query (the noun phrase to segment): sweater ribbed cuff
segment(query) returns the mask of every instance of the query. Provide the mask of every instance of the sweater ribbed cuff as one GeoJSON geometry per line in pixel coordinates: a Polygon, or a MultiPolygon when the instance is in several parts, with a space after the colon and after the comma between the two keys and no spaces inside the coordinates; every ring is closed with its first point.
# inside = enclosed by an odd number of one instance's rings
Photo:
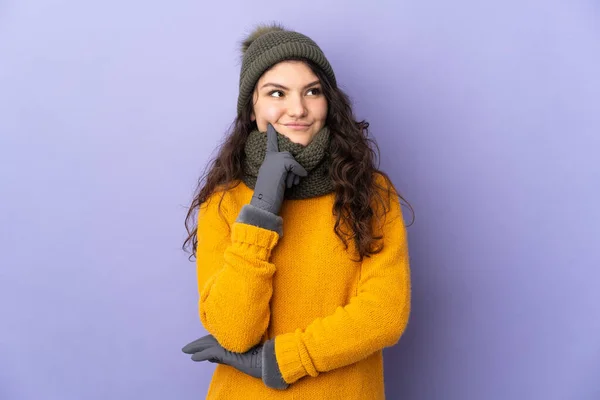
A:
{"type": "Polygon", "coordinates": [[[275,343],[274,339],[270,339],[263,345],[262,360],[262,379],[266,386],[276,389],[283,390],[289,387],[289,386],[282,377],[278,364],[275,352],[275,343]]]}
{"type": "Polygon", "coordinates": [[[276,232],[251,225],[240,223],[233,223],[231,231],[231,236],[232,246],[239,248],[242,254],[252,255],[257,258],[264,261],[268,261],[272,250],[279,240],[279,236],[276,232]]]}
{"type": "Polygon", "coordinates": [[[282,377],[287,383],[292,383],[309,374],[303,364],[299,350],[295,332],[292,332],[276,336],[275,341],[275,351],[278,364],[282,377]]]}
{"type": "Polygon", "coordinates": [[[247,204],[242,207],[235,222],[239,222],[259,227],[277,232],[281,238],[283,235],[283,221],[282,217],[262,209],[251,204],[247,204]]]}

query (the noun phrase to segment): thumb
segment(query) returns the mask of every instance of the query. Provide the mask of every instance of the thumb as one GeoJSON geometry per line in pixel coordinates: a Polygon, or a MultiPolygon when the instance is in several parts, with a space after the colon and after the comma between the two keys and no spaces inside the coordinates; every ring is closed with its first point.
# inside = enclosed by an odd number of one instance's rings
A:
{"type": "Polygon", "coordinates": [[[307,177],[308,173],[305,168],[294,159],[292,159],[294,158],[290,159],[286,169],[291,172],[292,172],[298,176],[303,177],[307,177]]]}

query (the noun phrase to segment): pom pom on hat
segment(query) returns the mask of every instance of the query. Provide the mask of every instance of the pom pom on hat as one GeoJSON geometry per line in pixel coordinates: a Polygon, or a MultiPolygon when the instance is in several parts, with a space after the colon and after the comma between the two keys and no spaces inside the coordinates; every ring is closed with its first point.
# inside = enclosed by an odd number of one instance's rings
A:
{"type": "Polygon", "coordinates": [[[285,28],[280,24],[274,22],[270,24],[261,24],[257,25],[254,29],[241,43],[241,47],[242,57],[243,57],[250,46],[257,38],[265,34],[272,32],[278,32],[285,31],[285,28]]]}

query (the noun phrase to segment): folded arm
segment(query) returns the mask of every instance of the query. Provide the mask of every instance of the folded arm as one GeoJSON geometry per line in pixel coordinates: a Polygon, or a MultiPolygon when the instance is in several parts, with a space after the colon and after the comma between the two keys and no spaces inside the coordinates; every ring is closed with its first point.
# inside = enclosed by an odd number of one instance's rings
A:
{"type": "Polygon", "coordinates": [[[385,224],[382,228],[384,247],[382,251],[363,260],[358,292],[347,305],[338,307],[334,313],[323,318],[317,318],[304,329],[299,328],[294,331],[276,336],[265,344],[265,353],[263,359],[263,379],[267,386],[281,389],[307,375],[315,377],[321,373],[355,363],[377,351],[396,344],[408,324],[411,294],[408,247],[405,227],[398,199],[393,196],[385,224]]]}
{"type": "Polygon", "coordinates": [[[272,278],[276,268],[269,260],[272,250],[278,242],[282,222],[280,217],[273,215],[264,215],[262,211],[247,205],[243,207],[235,222],[230,226],[226,218],[228,211],[225,198],[221,204],[222,215],[219,211],[219,202],[221,193],[217,193],[200,206],[198,218],[197,273],[199,297],[199,313],[201,321],[206,330],[226,349],[235,352],[244,352],[260,342],[268,326],[270,318],[270,301],[272,293],[272,278]]]}

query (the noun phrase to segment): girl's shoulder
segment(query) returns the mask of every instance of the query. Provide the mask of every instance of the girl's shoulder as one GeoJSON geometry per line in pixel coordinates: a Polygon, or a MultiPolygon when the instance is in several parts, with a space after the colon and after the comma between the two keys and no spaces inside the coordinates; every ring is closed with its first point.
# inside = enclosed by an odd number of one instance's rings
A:
{"type": "Polygon", "coordinates": [[[394,197],[399,197],[398,192],[396,188],[390,178],[385,172],[381,171],[375,171],[373,175],[373,181],[377,190],[384,195],[394,197]]]}
{"type": "Polygon", "coordinates": [[[217,185],[211,194],[207,198],[203,205],[203,206],[213,210],[220,208],[227,214],[230,212],[234,212],[240,208],[244,204],[248,201],[252,194],[252,190],[247,187],[241,180],[234,180],[234,181],[217,185]]]}
{"type": "Polygon", "coordinates": [[[374,175],[374,184],[377,193],[372,197],[372,208],[377,219],[385,219],[389,217],[392,219],[402,217],[401,205],[400,201],[401,197],[395,186],[388,175],[385,173],[377,170],[374,175]]]}

